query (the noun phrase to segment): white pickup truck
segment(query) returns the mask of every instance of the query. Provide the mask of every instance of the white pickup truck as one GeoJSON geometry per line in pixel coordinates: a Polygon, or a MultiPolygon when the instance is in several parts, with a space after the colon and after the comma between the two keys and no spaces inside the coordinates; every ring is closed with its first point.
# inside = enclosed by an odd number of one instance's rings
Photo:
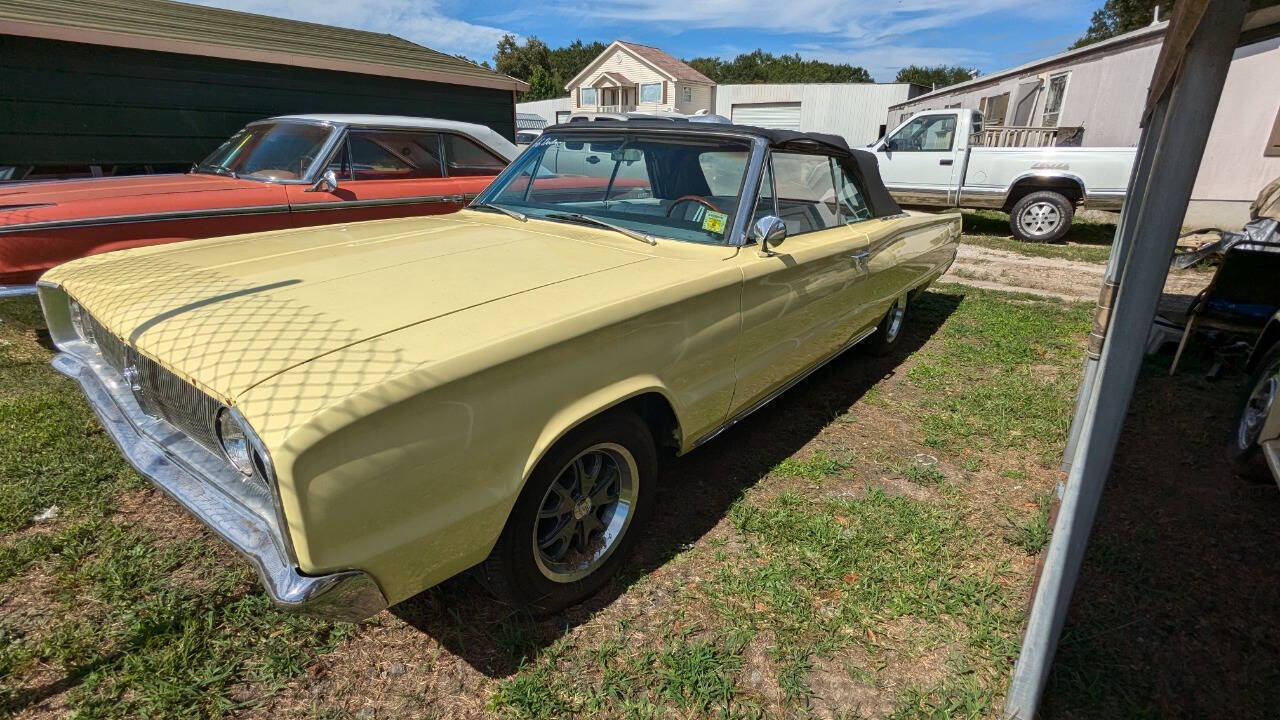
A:
{"type": "MultiPolygon", "coordinates": [[[[1012,235],[1024,241],[1053,242],[1066,234],[1078,205],[1107,211],[1121,208],[1137,149],[1130,147],[1010,147],[980,145],[983,137],[983,115],[975,110],[958,108],[917,112],[870,147],[876,152],[883,181],[899,204],[907,206],[935,206],[998,209],[1009,213],[1012,235]]],[[[987,132],[986,136],[1007,134],[987,132]]],[[[1020,133],[1023,138],[1036,133],[1020,133]]]]}

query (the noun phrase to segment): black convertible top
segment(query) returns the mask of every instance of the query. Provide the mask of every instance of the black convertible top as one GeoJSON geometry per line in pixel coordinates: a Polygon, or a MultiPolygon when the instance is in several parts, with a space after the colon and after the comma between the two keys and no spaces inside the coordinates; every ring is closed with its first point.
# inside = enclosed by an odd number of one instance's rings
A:
{"type": "Polygon", "coordinates": [[[624,121],[585,122],[563,123],[545,128],[544,135],[564,131],[574,131],[618,133],[630,130],[654,130],[695,134],[734,134],[755,136],[766,140],[771,148],[796,151],[814,150],[835,155],[842,155],[852,162],[854,171],[862,181],[867,195],[866,199],[876,218],[900,214],[901,210],[884,185],[878,169],[878,160],[873,152],[851,149],[844,138],[833,134],[794,131],[733,124],[639,119],[631,119],[624,121]]]}

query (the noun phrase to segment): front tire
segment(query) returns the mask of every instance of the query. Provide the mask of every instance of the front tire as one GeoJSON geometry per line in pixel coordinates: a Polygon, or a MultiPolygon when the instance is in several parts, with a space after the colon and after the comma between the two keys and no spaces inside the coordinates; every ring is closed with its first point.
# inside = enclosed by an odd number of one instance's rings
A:
{"type": "Polygon", "coordinates": [[[1024,242],[1034,242],[1051,243],[1060,241],[1070,228],[1074,213],[1074,205],[1068,198],[1057,192],[1051,191],[1037,191],[1024,196],[1015,204],[1010,213],[1010,226],[1014,238],[1024,242]]]}
{"type": "Polygon", "coordinates": [[[1235,474],[1251,479],[1266,480],[1271,476],[1262,454],[1258,441],[1267,418],[1280,395],[1280,343],[1268,350],[1249,377],[1227,450],[1227,459],[1235,474]]]}
{"type": "Polygon", "coordinates": [[[625,562],[652,508],[657,472],[657,458],[652,436],[644,422],[632,412],[614,411],[570,432],[552,447],[532,473],[514,507],[495,548],[479,569],[480,581],[502,601],[537,614],[552,613],[581,601],[598,591],[625,562]]]}

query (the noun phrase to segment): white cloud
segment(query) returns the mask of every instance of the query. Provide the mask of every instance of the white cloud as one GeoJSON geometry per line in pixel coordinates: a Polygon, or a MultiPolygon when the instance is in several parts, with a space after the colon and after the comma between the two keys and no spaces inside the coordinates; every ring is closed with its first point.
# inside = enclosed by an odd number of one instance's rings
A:
{"type": "Polygon", "coordinates": [[[710,0],[691,4],[688,0],[619,0],[606,4],[588,5],[579,0],[564,0],[555,4],[555,10],[567,15],[588,14],[603,21],[622,22],[663,33],[700,28],[720,30],[735,29],[778,34],[806,36],[789,49],[809,58],[862,65],[880,80],[889,79],[903,66],[914,64],[981,65],[992,60],[991,52],[969,48],[932,46],[918,43],[920,33],[933,32],[936,46],[937,35],[964,22],[986,17],[1025,18],[1037,27],[1079,12],[1060,0],[710,0]]]}
{"type": "Polygon", "coordinates": [[[477,60],[491,60],[498,40],[509,31],[501,28],[473,23],[451,17],[442,10],[437,0],[363,0],[359,2],[317,2],[313,0],[189,0],[204,5],[395,35],[442,52],[464,55],[477,60]]]}

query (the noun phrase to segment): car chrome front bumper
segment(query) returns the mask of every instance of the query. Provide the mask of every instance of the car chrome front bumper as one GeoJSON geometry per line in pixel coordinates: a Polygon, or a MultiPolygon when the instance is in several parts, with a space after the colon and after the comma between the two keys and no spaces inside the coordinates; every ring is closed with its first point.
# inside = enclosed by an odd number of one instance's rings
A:
{"type": "Polygon", "coordinates": [[[8,297],[29,296],[36,295],[37,289],[35,285],[6,285],[0,284],[0,298],[8,297]]]}
{"type": "Polygon", "coordinates": [[[374,615],[389,605],[375,581],[365,572],[354,570],[318,576],[303,575],[289,559],[281,529],[237,500],[218,486],[237,480],[231,470],[209,462],[210,453],[187,436],[147,416],[110,366],[97,359],[61,352],[51,361],[55,369],[79,383],[88,401],[108,433],[132,466],[208,526],[255,566],[264,587],[277,607],[336,620],[359,621],[374,615]]]}

